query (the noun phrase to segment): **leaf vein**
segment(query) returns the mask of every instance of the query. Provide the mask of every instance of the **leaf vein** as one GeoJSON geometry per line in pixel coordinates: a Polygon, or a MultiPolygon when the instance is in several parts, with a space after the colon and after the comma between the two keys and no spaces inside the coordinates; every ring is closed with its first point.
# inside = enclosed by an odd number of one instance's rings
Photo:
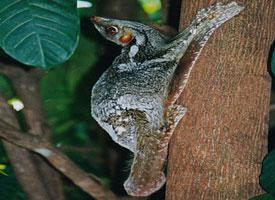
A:
{"type": "Polygon", "coordinates": [[[48,42],[52,44],[60,49],[61,49],[67,53],[67,50],[59,44],[57,43],[55,43],[55,42],[45,38],[41,38],[41,40],[48,42]]]}
{"type": "Polygon", "coordinates": [[[61,31],[58,30],[58,29],[51,27],[40,24],[36,24],[36,26],[47,29],[49,29],[66,37],[71,40],[71,37],[68,35],[67,35],[61,31]]]}
{"type": "Polygon", "coordinates": [[[9,4],[8,4],[0,10],[0,14],[1,13],[7,9],[15,4],[16,4],[22,0],[18,0],[13,2],[9,4]]]}
{"type": "Polygon", "coordinates": [[[75,18],[73,18],[68,15],[62,14],[62,12],[56,12],[56,10],[52,9],[51,9],[48,7],[44,7],[43,5],[36,3],[32,3],[32,5],[39,8],[55,14],[68,19],[71,20],[75,18]]]}
{"type": "Polygon", "coordinates": [[[21,23],[16,26],[11,30],[7,33],[3,39],[3,44],[4,44],[7,38],[15,31],[22,26],[23,26],[28,23],[32,21],[30,18],[29,20],[27,20],[21,23]]]}
{"type": "Polygon", "coordinates": [[[64,24],[60,23],[59,22],[52,19],[44,16],[34,15],[35,18],[43,19],[44,20],[55,23],[61,26],[66,27],[64,24]]]}
{"type": "MultiPolygon", "coordinates": [[[[69,3],[71,3],[71,4],[68,5],[68,2],[67,2],[64,4],[64,1],[61,1],[61,2],[60,1],[52,0],[53,3],[55,3],[56,5],[62,6],[62,7],[70,7],[72,3],[70,2],[69,3]]],[[[73,3],[76,1],[73,1],[73,3]]],[[[68,1],[68,0],[67,1],[68,1]]],[[[75,6],[76,6],[76,5],[75,6]]]]}
{"type": "Polygon", "coordinates": [[[45,57],[44,53],[42,49],[42,46],[40,38],[39,39],[38,34],[36,34],[36,37],[38,42],[39,50],[41,55],[41,59],[44,67],[45,65],[46,67],[45,61],[45,57]]]}
{"type": "Polygon", "coordinates": [[[19,12],[14,13],[6,18],[5,20],[1,21],[0,26],[2,26],[2,24],[3,24],[7,21],[16,16],[19,14],[24,13],[22,12],[28,11],[28,8],[24,8],[24,9],[17,11],[19,12]]]}
{"type": "Polygon", "coordinates": [[[22,38],[14,47],[15,48],[16,48],[21,44],[28,38],[37,33],[35,32],[31,32],[31,33],[22,38]]]}

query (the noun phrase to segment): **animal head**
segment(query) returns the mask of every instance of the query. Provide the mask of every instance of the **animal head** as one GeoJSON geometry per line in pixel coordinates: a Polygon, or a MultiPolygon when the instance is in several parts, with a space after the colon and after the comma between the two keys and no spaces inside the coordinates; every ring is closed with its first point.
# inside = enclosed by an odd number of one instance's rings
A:
{"type": "Polygon", "coordinates": [[[163,39],[160,33],[155,29],[149,26],[136,22],[131,21],[121,20],[106,18],[96,16],[92,16],[91,20],[95,26],[95,27],[101,34],[104,37],[108,40],[122,46],[126,46],[132,42],[133,41],[138,45],[143,45],[148,41],[154,46],[155,43],[163,40],[163,39]]]}

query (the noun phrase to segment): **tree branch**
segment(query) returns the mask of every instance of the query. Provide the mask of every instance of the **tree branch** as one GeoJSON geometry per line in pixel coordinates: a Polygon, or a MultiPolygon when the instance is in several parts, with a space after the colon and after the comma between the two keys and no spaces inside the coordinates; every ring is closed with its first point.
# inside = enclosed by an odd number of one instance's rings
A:
{"type": "MultiPolygon", "coordinates": [[[[33,133],[24,133],[20,131],[18,127],[10,126],[15,122],[8,123],[1,118],[0,119],[0,136],[10,143],[37,153],[41,155],[45,158],[58,170],[70,179],[78,186],[93,197],[100,200],[114,200],[118,198],[110,191],[105,189],[96,176],[86,173],[77,166],[65,155],[47,141],[48,137],[41,134],[45,130],[42,126],[42,112],[40,106],[35,102],[32,104],[27,105],[27,108],[24,113],[30,126],[30,130],[33,133]]],[[[24,89],[18,92],[23,96],[23,100],[33,99],[33,95],[27,94],[26,89],[30,92],[35,92],[36,99],[39,98],[37,84],[35,83],[37,80],[36,72],[29,74],[21,68],[14,66],[10,66],[0,63],[0,73],[5,75],[13,82],[15,86],[20,86],[17,90],[24,89]]],[[[0,103],[2,106],[6,105],[5,100],[0,97],[0,103]]],[[[7,113],[3,112],[3,116],[7,113]]],[[[39,198],[32,198],[34,199],[40,199],[39,198]]],[[[25,101],[24,102],[26,107],[25,101]]],[[[41,199],[41,192],[40,197],[41,199]]]]}
{"type": "Polygon", "coordinates": [[[12,143],[29,150],[35,152],[39,154],[45,158],[58,170],[70,179],[71,179],[73,183],[80,187],[83,190],[95,198],[101,200],[114,200],[118,198],[110,191],[104,188],[98,179],[93,175],[89,174],[85,172],[77,166],[65,155],[57,148],[52,145],[41,137],[23,133],[16,128],[1,120],[0,121],[0,137],[12,143]]]}
{"type": "MultiPolygon", "coordinates": [[[[42,107],[39,92],[39,80],[42,75],[42,70],[38,69],[31,68],[27,70],[22,67],[24,66],[11,65],[0,63],[0,73],[4,74],[11,81],[16,93],[20,98],[23,102],[25,107],[23,111],[24,117],[30,133],[35,135],[40,134],[50,139],[51,132],[49,128],[47,128],[43,115],[42,107]]],[[[42,159],[38,156],[34,154],[35,155],[29,155],[29,159],[34,163],[33,168],[36,172],[38,179],[36,179],[37,185],[39,185],[38,182],[41,182],[41,186],[45,191],[46,196],[41,194],[45,199],[52,200],[64,200],[64,197],[62,189],[62,183],[58,173],[42,159]]],[[[41,197],[36,198],[29,198],[34,200],[41,199],[41,197]]],[[[33,189],[29,191],[33,193],[33,189]]],[[[23,186],[27,188],[29,186],[23,186]]],[[[30,197],[33,194],[29,194],[30,197]]]]}
{"type": "Polygon", "coordinates": [[[18,71],[19,70],[21,71],[23,69],[17,68],[16,68],[12,65],[8,65],[1,62],[0,63],[0,74],[2,74],[8,77],[9,77],[13,74],[16,74],[18,71]]]}
{"type": "MultiPolygon", "coordinates": [[[[32,200],[45,199],[50,199],[48,192],[47,192],[39,174],[36,169],[36,163],[32,159],[30,152],[17,146],[3,140],[3,144],[12,166],[16,174],[18,180],[22,187],[22,188],[26,195],[28,199],[32,200]]],[[[0,118],[4,121],[9,124],[13,124],[17,128],[19,129],[19,127],[15,114],[6,103],[4,99],[0,93],[0,118]]]]}
{"type": "MultiPolygon", "coordinates": [[[[16,65],[12,64],[7,64],[0,61],[0,74],[2,74],[6,76],[10,79],[21,76],[22,74],[26,74],[27,72],[23,69],[23,65],[21,66],[16,65]]],[[[43,71],[39,69],[35,68],[34,68],[30,70],[33,75],[34,76],[38,78],[42,76],[43,75],[43,71]]]]}

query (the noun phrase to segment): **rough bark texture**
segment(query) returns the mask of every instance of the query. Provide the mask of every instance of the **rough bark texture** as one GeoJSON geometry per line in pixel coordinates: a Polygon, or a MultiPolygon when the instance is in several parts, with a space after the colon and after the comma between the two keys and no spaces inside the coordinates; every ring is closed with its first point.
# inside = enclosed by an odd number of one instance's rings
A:
{"type": "MultiPolygon", "coordinates": [[[[172,138],[169,149],[168,175],[166,194],[166,200],[190,199],[229,200],[246,200],[251,197],[262,192],[258,182],[262,159],[267,149],[267,131],[270,88],[270,78],[267,72],[267,59],[270,46],[275,35],[274,23],[275,19],[275,2],[268,0],[241,0],[237,2],[243,4],[246,8],[241,14],[220,27],[213,35],[204,49],[196,64],[185,89],[179,100],[180,104],[185,105],[188,109],[187,114],[181,122],[172,138]]],[[[183,0],[181,8],[181,28],[186,26],[191,20],[199,8],[205,7],[214,2],[209,0],[183,0]]]]}

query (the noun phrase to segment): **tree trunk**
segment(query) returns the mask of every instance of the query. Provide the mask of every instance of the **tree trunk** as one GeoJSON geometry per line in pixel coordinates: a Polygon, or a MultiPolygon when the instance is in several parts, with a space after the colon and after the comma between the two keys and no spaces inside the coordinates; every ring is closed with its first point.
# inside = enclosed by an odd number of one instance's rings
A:
{"type": "MultiPolygon", "coordinates": [[[[205,199],[214,200],[245,200],[262,192],[258,182],[258,178],[261,167],[261,162],[267,150],[267,133],[270,90],[270,79],[267,69],[268,52],[275,34],[275,1],[265,0],[241,0],[237,2],[245,6],[245,10],[239,15],[221,26],[212,36],[202,52],[190,76],[189,81],[178,102],[187,107],[188,112],[177,128],[171,140],[169,149],[168,176],[166,194],[166,200],[205,199]]],[[[181,18],[180,23],[181,27],[188,25],[198,9],[207,6],[213,2],[209,0],[183,0],[181,7],[181,18]]]]}

